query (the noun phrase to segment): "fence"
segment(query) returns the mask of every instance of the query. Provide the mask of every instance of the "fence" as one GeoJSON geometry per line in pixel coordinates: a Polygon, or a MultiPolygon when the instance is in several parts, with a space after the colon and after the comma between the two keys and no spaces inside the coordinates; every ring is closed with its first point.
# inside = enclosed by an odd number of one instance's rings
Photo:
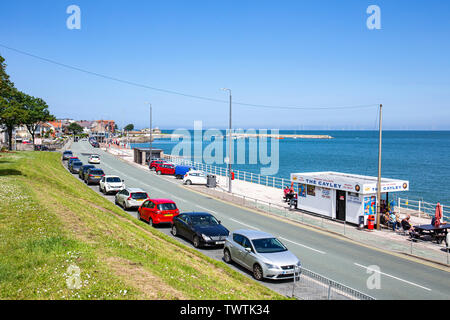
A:
{"type": "Polygon", "coordinates": [[[292,293],[288,293],[289,296],[304,300],[375,300],[375,298],[323,276],[319,274],[304,268],[302,268],[300,277],[295,276],[292,288],[292,293]]]}
{"type": "MultiPolygon", "coordinates": [[[[238,170],[233,170],[235,176],[235,180],[239,180],[257,184],[264,185],[270,187],[282,189],[286,186],[292,185],[290,179],[281,178],[273,176],[265,176],[250,172],[238,170]]],[[[196,162],[180,157],[165,154],[164,158],[176,164],[183,165],[187,165],[192,166],[207,173],[222,176],[228,176],[229,172],[228,168],[224,167],[210,165],[202,163],[196,162]]],[[[295,192],[298,192],[298,186],[294,185],[295,192]]]]}
{"type": "MultiPolygon", "coordinates": [[[[399,213],[415,215],[422,218],[430,218],[435,215],[436,203],[430,203],[422,200],[418,200],[406,198],[396,197],[396,207],[399,213]]],[[[450,219],[450,206],[442,205],[443,212],[443,216],[450,219]]]]}

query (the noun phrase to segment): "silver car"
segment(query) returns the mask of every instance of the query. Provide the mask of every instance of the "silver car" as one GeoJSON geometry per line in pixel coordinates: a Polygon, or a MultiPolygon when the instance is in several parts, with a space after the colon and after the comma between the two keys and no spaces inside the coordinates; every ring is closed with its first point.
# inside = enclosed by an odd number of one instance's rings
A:
{"type": "Polygon", "coordinates": [[[115,199],[115,201],[116,205],[120,205],[121,206],[126,210],[133,208],[137,208],[141,206],[141,205],[145,200],[149,198],[148,194],[144,191],[142,189],[136,188],[126,188],[116,194],[115,199]]]}
{"type": "Polygon", "coordinates": [[[293,254],[276,238],[270,234],[264,232],[251,230],[237,230],[230,234],[226,241],[224,248],[224,262],[229,263],[234,262],[253,272],[253,275],[256,280],[262,280],[263,278],[272,279],[285,279],[294,278],[294,274],[298,277],[301,272],[301,264],[298,258],[293,254]]]}

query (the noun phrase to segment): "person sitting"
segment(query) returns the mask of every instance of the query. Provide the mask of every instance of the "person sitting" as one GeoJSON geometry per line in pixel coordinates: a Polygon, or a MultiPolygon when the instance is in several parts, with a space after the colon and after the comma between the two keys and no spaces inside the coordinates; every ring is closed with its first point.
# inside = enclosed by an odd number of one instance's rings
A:
{"type": "Polygon", "coordinates": [[[401,221],[401,225],[404,231],[414,231],[414,226],[413,228],[411,224],[410,223],[410,215],[408,215],[401,221]]]}
{"type": "Polygon", "coordinates": [[[393,211],[390,215],[390,223],[392,226],[393,231],[395,232],[399,227],[398,222],[397,222],[399,218],[398,219],[398,215],[394,212],[393,211]]]}

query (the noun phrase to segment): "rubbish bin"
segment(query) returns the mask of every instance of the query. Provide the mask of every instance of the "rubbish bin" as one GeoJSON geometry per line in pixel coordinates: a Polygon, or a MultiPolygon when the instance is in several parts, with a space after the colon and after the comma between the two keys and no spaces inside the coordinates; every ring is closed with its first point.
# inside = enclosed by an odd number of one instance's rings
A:
{"type": "Polygon", "coordinates": [[[209,188],[216,188],[217,184],[216,177],[215,175],[207,175],[207,185],[205,185],[209,188]]]}

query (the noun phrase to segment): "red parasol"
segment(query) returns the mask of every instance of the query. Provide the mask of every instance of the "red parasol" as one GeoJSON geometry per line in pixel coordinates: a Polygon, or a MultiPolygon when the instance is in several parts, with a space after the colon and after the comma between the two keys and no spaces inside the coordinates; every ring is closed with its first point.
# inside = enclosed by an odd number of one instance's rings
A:
{"type": "Polygon", "coordinates": [[[439,202],[438,202],[436,206],[435,215],[435,227],[439,227],[441,222],[440,222],[442,218],[443,213],[442,212],[442,207],[439,202]]]}

